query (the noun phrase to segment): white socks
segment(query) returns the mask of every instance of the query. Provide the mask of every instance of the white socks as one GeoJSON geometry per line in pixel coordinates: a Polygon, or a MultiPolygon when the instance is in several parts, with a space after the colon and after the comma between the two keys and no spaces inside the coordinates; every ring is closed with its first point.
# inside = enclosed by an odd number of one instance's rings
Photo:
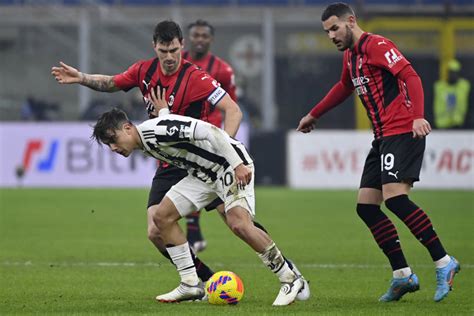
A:
{"type": "Polygon", "coordinates": [[[290,268],[284,259],[281,253],[273,242],[261,253],[257,253],[265,265],[267,265],[279,278],[280,282],[284,282],[289,283],[295,280],[296,276],[290,268]]]}
{"type": "MultiPolygon", "coordinates": [[[[407,268],[404,268],[393,271],[393,278],[405,278],[411,275],[412,271],[410,267],[405,267],[407,268]]],[[[451,257],[449,255],[445,255],[444,257],[434,262],[437,269],[446,267],[450,262],[451,261],[451,257]]]]}
{"type": "Polygon", "coordinates": [[[450,256],[446,254],[444,257],[434,262],[437,269],[438,268],[443,268],[447,266],[450,262],[451,261],[451,257],[450,256]]]}
{"type": "Polygon", "coordinates": [[[412,273],[412,271],[410,267],[405,267],[407,268],[404,268],[396,270],[393,271],[393,278],[404,278],[409,277],[412,273]]]}
{"type": "Polygon", "coordinates": [[[166,248],[170,256],[178,271],[181,278],[181,282],[185,283],[192,286],[198,285],[199,281],[193,261],[188,242],[184,243],[184,244],[166,248]]]}

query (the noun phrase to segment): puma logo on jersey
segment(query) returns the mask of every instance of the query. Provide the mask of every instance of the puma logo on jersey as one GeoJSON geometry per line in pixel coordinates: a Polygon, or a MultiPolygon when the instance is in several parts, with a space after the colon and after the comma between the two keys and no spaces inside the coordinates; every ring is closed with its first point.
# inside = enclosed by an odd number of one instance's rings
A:
{"type": "Polygon", "coordinates": [[[383,40],[379,42],[378,41],[377,45],[388,44],[383,40]]]}
{"type": "Polygon", "coordinates": [[[398,181],[398,176],[397,175],[399,171],[397,171],[394,173],[393,173],[389,171],[388,174],[389,175],[394,176],[398,181]]]}

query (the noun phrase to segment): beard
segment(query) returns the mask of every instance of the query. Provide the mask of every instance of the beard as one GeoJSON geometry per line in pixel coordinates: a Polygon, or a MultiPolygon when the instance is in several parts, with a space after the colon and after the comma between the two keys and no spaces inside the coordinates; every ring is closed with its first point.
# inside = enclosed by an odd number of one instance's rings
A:
{"type": "Polygon", "coordinates": [[[349,48],[352,48],[354,43],[353,38],[353,33],[349,27],[349,26],[346,25],[346,34],[342,40],[343,46],[337,50],[342,51],[343,51],[349,48]]]}

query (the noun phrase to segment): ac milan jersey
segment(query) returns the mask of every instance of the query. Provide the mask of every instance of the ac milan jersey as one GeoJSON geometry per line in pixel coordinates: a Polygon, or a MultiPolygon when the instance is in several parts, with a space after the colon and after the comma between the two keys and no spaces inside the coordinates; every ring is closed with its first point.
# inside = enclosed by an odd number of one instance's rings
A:
{"type": "MultiPolygon", "coordinates": [[[[236,94],[236,90],[234,74],[232,67],[222,59],[212,54],[207,54],[204,58],[200,59],[192,59],[190,52],[184,52],[182,57],[196,65],[208,73],[221,84],[221,87],[228,93],[231,98],[235,101],[237,100],[236,94]]],[[[222,123],[222,115],[220,111],[216,109],[210,113],[208,121],[216,126],[220,127],[222,123]]]]}
{"type": "Polygon", "coordinates": [[[132,65],[124,72],[114,76],[114,82],[117,87],[125,91],[127,91],[134,87],[139,87],[144,97],[145,101],[152,88],[158,87],[166,89],[166,97],[171,113],[178,114],[209,121],[209,114],[218,102],[225,96],[226,92],[219,86],[218,82],[203,70],[187,61],[183,60],[178,70],[173,75],[165,75],[161,70],[158,59],[152,59],[139,61],[132,65]]]}
{"type": "Polygon", "coordinates": [[[352,86],[362,102],[372,123],[375,137],[387,136],[411,132],[414,114],[405,83],[397,78],[397,74],[410,63],[390,40],[379,35],[363,33],[353,49],[348,49],[344,52],[342,80],[348,86],[352,86]]]}
{"type": "Polygon", "coordinates": [[[161,111],[159,117],[145,122],[137,126],[138,131],[144,147],[144,152],[153,157],[187,170],[189,174],[207,183],[212,183],[218,180],[223,174],[228,167],[234,168],[241,163],[248,165],[252,163],[252,159],[241,142],[233,139],[223,131],[206,122],[183,116],[170,114],[162,115],[161,111]],[[220,137],[230,144],[231,148],[227,151],[219,147],[219,144],[214,133],[218,133],[220,137]]]}

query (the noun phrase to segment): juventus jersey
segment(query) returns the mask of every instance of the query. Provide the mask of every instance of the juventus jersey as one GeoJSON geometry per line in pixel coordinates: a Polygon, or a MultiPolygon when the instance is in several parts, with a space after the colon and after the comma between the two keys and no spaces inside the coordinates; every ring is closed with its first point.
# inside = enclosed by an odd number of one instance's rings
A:
{"type": "Polygon", "coordinates": [[[253,161],[242,143],[233,139],[222,130],[206,122],[181,115],[169,114],[168,110],[164,109],[160,111],[158,118],[148,120],[137,126],[138,131],[143,145],[143,149],[146,154],[160,160],[165,161],[182,169],[186,169],[188,173],[209,184],[220,178],[228,167],[234,168],[243,163],[248,166],[253,161]]]}

